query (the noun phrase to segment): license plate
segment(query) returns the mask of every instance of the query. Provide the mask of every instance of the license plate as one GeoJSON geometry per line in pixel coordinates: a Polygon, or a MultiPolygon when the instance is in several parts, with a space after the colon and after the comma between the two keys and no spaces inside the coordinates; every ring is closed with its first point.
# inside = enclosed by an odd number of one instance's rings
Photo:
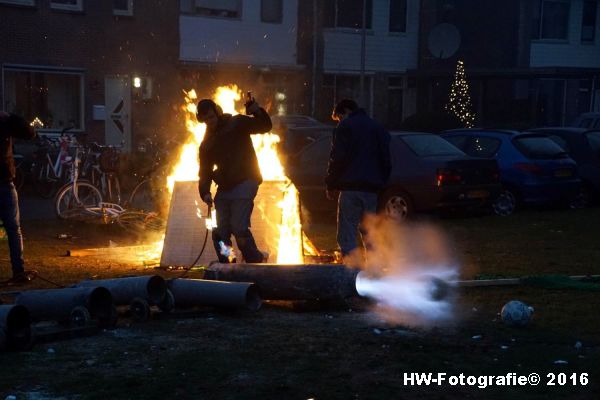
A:
{"type": "Polygon", "coordinates": [[[471,199],[473,199],[484,198],[489,197],[489,192],[485,190],[472,190],[467,193],[467,197],[471,199]]]}
{"type": "Polygon", "coordinates": [[[559,169],[554,172],[555,177],[569,177],[573,175],[573,171],[570,169],[559,169]]]}

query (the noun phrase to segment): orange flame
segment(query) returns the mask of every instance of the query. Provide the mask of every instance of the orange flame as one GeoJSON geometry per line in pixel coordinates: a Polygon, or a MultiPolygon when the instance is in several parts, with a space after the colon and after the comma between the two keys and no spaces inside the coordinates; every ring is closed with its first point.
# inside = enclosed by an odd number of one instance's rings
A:
{"type": "MultiPolygon", "coordinates": [[[[280,140],[279,136],[271,133],[256,135],[252,135],[252,140],[257,156],[261,173],[265,181],[281,182],[280,187],[284,198],[278,205],[282,210],[282,221],[269,221],[269,223],[278,225],[279,235],[277,263],[303,263],[302,229],[300,220],[299,209],[298,191],[285,174],[277,153],[276,145],[280,140]]],[[[167,188],[172,192],[175,181],[193,181],[198,179],[198,148],[204,137],[206,125],[196,121],[196,109],[197,93],[192,90],[185,93],[185,103],[183,107],[186,120],[186,128],[191,134],[179,153],[178,161],[167,181],[167,188]]],[[[234,104],[242,98],[241,91],[236,85],[220,86],[214,94],[213,99],[225,112],[234,115],[238,114],[234,104]]],[[[214,213],[207,221],[207,227],[214,227],[215,220],[214,213]]]]}

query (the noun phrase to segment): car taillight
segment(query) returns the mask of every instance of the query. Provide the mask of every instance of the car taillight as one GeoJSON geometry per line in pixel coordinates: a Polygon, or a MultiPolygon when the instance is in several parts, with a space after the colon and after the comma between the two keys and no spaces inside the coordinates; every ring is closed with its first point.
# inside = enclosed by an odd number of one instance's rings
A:
{"type": "Polygon", "coordinates": [[[441,186],[445,184],[451,184],[460,183],[462,179],[462,177],[455,171],[443,169],[438,169],[437,174],[437,186],[441,186]]]}
{"type": "Polygon", "coordinates": [[[515,169],[535,175],[541,175],[542,173],[542,168],[535,164],[525,163],[517,163],[513,165],[515,169]]]}

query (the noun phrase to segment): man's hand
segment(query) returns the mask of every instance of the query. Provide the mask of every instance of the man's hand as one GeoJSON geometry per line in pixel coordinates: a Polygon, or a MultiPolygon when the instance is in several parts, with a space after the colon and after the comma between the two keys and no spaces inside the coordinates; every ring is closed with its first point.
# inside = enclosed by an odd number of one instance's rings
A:
{"type": "Polygon", "coordinates": [[[256,102],[254,98],[252,98],[245,103],[246,111],[246,115],[251,115],[259,111],[260,107],[260,105],[256,102]]]}
{"type": "Polygon", "coordinates": [[[207,193],[202,197],[202,201],[206,203],[208,206],[212,207],[213,203],[213,201],[211,193],[207,193]]]}
{"type": "Polygon", "coordinates": [[[330,189],[326,190],[326,196],[328,200],[337,200],[339,196],[339,191],[337,190],[328,190],[330,189]]]}

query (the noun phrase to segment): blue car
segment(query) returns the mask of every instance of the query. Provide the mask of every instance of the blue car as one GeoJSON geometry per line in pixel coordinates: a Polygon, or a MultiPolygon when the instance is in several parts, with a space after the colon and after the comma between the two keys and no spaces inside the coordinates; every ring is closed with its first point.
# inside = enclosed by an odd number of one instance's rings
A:
{"type": "Polygon", "coordinates": [[[500,215],[511,215],[520,204],[566,204],[575,205],[580,197],[581,191],[581,181],[577,173],[577,165],[562,148],[545,135],[537,133],[522,133],[506,130],[464,129],[458,129],[443,132],[441,136],[472,157],[482,157],[497,160],[500,171],[500,180],[503,186],[503,192],[497,199],[493,206],[496,213],[500,215]]]}

